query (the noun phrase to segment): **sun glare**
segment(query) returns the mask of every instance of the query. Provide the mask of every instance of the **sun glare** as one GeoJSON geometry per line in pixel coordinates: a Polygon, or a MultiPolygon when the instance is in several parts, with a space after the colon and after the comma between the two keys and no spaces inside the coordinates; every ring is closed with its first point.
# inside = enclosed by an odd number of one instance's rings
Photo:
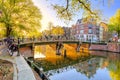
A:
{"type": "Polygon", "coordinates": [[[41,53],[37,52],[36,52],[34,56],[34,58],[45,58],[46,56],[41,53]]]}

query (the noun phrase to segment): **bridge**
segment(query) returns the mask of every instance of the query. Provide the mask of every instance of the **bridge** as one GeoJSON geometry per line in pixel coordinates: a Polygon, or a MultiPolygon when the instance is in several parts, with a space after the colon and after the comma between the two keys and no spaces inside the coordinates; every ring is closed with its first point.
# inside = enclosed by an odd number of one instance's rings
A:
{"type": "Polygon", "coordinates": [[[77,45],[76,50],[78,53],[80,50],[80,46],[83,44],[88,44],[90,46],[92,44],[104,44],[106,43],[96,42],[87,42],[76,39],[62,39],[64,38],[60,39],[50,39],[52,38],[48,39],[44,39],[34,38],[32,39],[28,38],[24,39],[26,38],[22,39],[19,39],[19,37],[17,42],[18,42],[17,46],[18,44],[19,48],[26,47],[26,46],[31,48],[32,52],[34,52],[35,46],[41,45],[52,44],[56,44],[56,54],[61,54],[61,51],[60,50],[64,47],[63,44],[76,44],[77,45]]]}
{"type": "Polygon", "coordinates": [[[15,42],[18,43],[19,46],[21,47],[28,46],[32,46],[33,44],[37,46],[38,45],[42,45],[51,44],[55,44],[59,42],[61,43],[68,44],[105,44],[107,43],[99,42],[93,42],[87,41],[83,41],[76,39],[39,39],[37,38],[33,39],[27,38],[23,38],[25,39],[17,39],[19,40],[15,42]]]}
{"type": "Polygon", "coordinates": [[[32,52],[34,53],[35,46],[42,45],[51,44],[55,44],[56,46],[56,54],[61,54],[61,49],[64,47],[63,44],[77,44],[77,46],[76,50],[79,51],[80,49],[81,41],[77,40],[62,40],[64,39],[55,40],[51,39],[53,40],[49,39],[46,40],[45,38],[44,40],[36,39],[32,40],[34,39],[29,39],[19,40],[18,38],[18,44],[16,44],[20,47],[18,48],[27,47],[25,46],[30,47],[31,47],[32,52]]]}
{"type": "MultiPolygon", "coordinates": [[[[62,44],[76,44],[77,46],[76,47],[76,51],[79,52],[80,50],[80,46],[83,44],[88,44],[89,45],[88,49],[89,48],[91,44],[105,44],[107,43],[96,42],[92,42],[88,41],[87,43],[87,41],[83,41],[73,38],[65,39],[67,38],[20,38],[16,39],[12,38],[14,39],[7,38],[9,39],[5,41],[8,41],[10,43],[12,42],[10,41],[15,41],[11,43],[13,43],[14,44],[15,43],[17,47],[18,45],[18,52],[19,54],[19,49],[23,47],[29,47],[33,53],[34,55],[35,47],[35,46],[42,45],[51,44],[55,44],[56,46],[56,54],[59,54],[57,55],[61,54],[61,49],[65,46],[62,44]]],[[[65,50],[64,52],[66,52],[65,50]]]]}
{"type": "Polygon", "coordinates": [[[38,45],[42,45],[51,44],[55,44],[59,42],[61,43],[68,44],[78,44],[78,43],[82,44],[81,41],[76,40],[72,41],[74,40],[57,40],[51,41],[52,40],[48,41],[34,41],[24,42],[20,42],[19,46],[21,47],[28,46],[32,46],[33,44],[37,46],[38,45]]]}

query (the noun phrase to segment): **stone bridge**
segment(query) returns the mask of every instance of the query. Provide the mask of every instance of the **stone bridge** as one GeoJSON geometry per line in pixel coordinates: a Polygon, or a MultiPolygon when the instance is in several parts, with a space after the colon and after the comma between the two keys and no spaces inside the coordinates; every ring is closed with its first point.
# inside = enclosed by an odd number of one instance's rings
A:
{"type": "Polygon", "coordinates": [[[41,45],[54,44],[56,45],[56,54],[59,55],[61,54],[61,51],[60,51],[62,48],[64,44],[76,44],[77,45],[75,49],[76,49],[77,52],[81,51],[80,50],[80,46],[84,44],[88,44],[89,45],[88,49],[89,48],[91,44],[104,44],[106,43],[102,43],[98,42],[100,43],[96,42],[85,42],[78,40],[33,40],[23,41],[19,41],[18,39],[18,44],[19,48],[28,47],[30,47],[32,53],[34,54],[35,46],[41,45]]]}
{"type": "MultiPolygon", "coordinates": [[[[19,52],[19,51],[22,51],[19,49],[26,47],[28,48],[26,49],[29,49],[34,56],[35,46],[42,45],[55,44],[56,46],[56,54],[59,55],[61,54],[61,50],[64,46],[64,44],[76,44],[77,46],[75,48],[78,53],[80,50],[81,45],[86,44],[88,44],[88,48],[89,48],[91,44],[100,44],[102,43],[92,42],[87,42],[81,41],[77,39],[73,38],[68,39],[60,38],[41,38],[43,39],[39,38],[19,38],[15,39],[13,38],[14,43],[18,46],[18,54],[19,52]]],[[[23,51],[25,50],[26,51],[25,49],[21,50],[23,51]]],[[[2,42],[4,39],[1,40],[1,41],[2,42]]],[[[65,51],[64,51],[65,53],[67,52],[65,51]]],[[[21,53],[23,52],[20,52],[21,53]]]]}
{"type": "Polygon", "coordinates": [[[18,48],[29,47],[30,47],[32,51],[33,55],[34,53],[35,46],[41,45],[54,44],[56,45],[56,54],[59,55],[61,54],[61,51],[59,51],[63,48],[63,44],[76,44],[77,45],[76,50],[77,51],[81,50],[80,49],[81,43],[82,45],[81,41],[76,40],[72,41],[74,40],[56,40],[52,41],[35,41],[23,42],[19,42],[18,46],[20,47],[18,48]]]}

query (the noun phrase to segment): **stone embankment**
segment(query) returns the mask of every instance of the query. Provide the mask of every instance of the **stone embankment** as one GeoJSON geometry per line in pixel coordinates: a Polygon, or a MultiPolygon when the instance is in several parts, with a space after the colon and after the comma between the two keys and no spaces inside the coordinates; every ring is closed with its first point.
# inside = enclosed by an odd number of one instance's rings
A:
{"type": "Polygon", "coordinates": [[[107,51],[119,53],[120,51],[120,43],[109,43],[105,44],[91,44],[90,48],[88,49],[93,50],[94,50],[107,51]]]}

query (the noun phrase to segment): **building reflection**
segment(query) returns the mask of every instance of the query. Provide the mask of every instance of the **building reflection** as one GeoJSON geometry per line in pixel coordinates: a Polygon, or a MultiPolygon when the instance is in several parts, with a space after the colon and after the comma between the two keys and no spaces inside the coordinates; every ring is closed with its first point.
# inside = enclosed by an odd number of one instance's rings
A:
{"type": "Polygon", "coordinates": [[[95,71],[99,68],[100,64],[99,66],[100,60],[102,58],[94,58],[90,59],[86,61],[79,63],[75,65],[74,66],[78,72],[83,73],[81,74],[85,74],[88,78],[94,77],[92,76],[97,72],[95,71]]]}
{"type": "MultiPolygon", "coordinates": [[[[89,79],[93,78],[96,73],[97,70],[100,69],[105,69],[106,68],[108,70],[112,69],[112,70],[116,71],[116,68],[118,71],[118,67],[120,65],[118,64],[114,64],[117,63],[119,60],[120,62],[120,54],[108,53],[107,55],[105,54],[101,56],[101,54],[98,56],[96,56],[90,59],[83,61],[80,62],[72,66],[70,66],[58,69],[48,71],[48,72],[45,73],[49,76],[51,76],[57,74],[64,73],[70,70],[75,69],[76,69],[77,73],[78,71],[79,73],[84,75],[89,79]],[[117,65],[118,65],[117,67],[116,65],[117,65]],[[112,58],[114,59],[111,59],[112,58]]],[[[98,54],[97,51],[96,54],[98,54]]]]}
{"type": "MultiPolygon", "coordinates": [[[[64,74],[65,72],[69,72],[71,70],[75,70],[78,74],[82,74],[86,76],[89,79],[93,79],[94,75],[98,73],[96,71],[99,69],[107,69],[110,73],[111,71],[115,73],[117,72],[117,74],[116,75],[120,73],[120,72],[117,71],[120,71],[120,63],[119,65],[120,58],[120,54],[107,52],[97,51],[92,51],[91,50],[90,55],[86,55],[86,53],[74,53],[74,55],[80,56],[76,58],[78,59],[74,59],[70,58],[75,56],[71,55],[73,56],[66,58],[61,57],[63,56],[56,56],[55,53],[54,46],[52,45],[49,47],[48,45],[45,49],[45,47],[39,49],[38,47],[38,50],[41,50],[41,53],[43,49],[44,50],[46,57],[47,58],[43,59],[47,61],[42,61],[44,62],[38,60],[37,62],[36,60],[36,62],[41,64],[44,70],[45,68],[46,70],[46,75],[47,73],[48,77],[53,76],[57,74],[62,74],[60,73],[64,74]],[[52,52],[49,52],[49,48],[50,50],[52,52]]],[[[71,52],[70,54],[72,54],[71,52]]]]}
{"type": "Polygon", "coordinates": [[[57,74],[64,73],[70,70],[75,69],[76,69],[76,71],[82,74],[86,75],[86,77],[90,78],[94,76],[95,73],[96,75],[96,70],[100,67],[100,63],[102,59],[97,57],[98,58],[92,58],[88,60],[78,63],[72,66],[65,67],[60,69],[51,70],[45,73],[49,76],[51,76],[57,74]]]}

